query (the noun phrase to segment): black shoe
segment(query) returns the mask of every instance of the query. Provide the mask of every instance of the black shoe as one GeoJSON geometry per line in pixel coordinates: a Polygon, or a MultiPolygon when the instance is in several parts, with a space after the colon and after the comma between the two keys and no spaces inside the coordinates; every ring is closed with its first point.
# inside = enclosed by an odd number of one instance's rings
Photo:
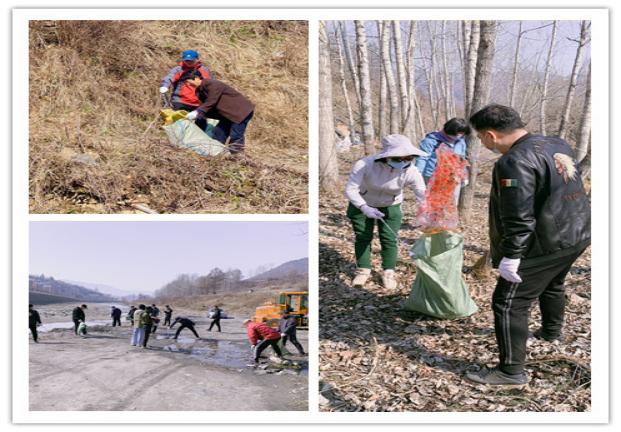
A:
{"type": "Polygon", "coordinates": [[[562,343],[563,341],[564,343],[564,335],[560,334],[556,336],[547,335],[543,330],[544,329],[540,328],[534,332],[533,333],[533,337],[540,340],[544,340],[550,342],[558,341],[562,343]]]}
{"type": "Polygon", "coordinates": [[[465,374],[466,379],[479,384],[483,384],[501,386],[518,386],[522,387],[528,384],[528,375],[524,372],[517,374],[508,374],[503,372],[496,367],[491,369],[485,368],[477,372],[469,372],[465,374]]]}

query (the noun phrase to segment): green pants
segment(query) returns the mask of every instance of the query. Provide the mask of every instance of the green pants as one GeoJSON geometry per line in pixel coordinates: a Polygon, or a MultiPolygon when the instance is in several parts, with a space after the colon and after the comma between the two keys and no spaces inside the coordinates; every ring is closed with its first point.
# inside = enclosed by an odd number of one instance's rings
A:
{"type": "MultiPolygon", "coordinates": [[[[398,251],[398,241],[394,234],[390,231],[382,221],[368,218],[356,207],[350,203],[347,210],[347,216],[351,220],[355,236],[355,251],[357,266],[360,268],[371,268],[371,244],[373,237],[375,224],[377,223],[381,248],[382,267],[384,270],[389,269],[395,269],[397,261],[398,251]]],[[[393,205],[393,206],[378,208],[385,216],[383,220],[387,223],[394,232],[398,234],[402,220],[401,204],[393,205]]]]}

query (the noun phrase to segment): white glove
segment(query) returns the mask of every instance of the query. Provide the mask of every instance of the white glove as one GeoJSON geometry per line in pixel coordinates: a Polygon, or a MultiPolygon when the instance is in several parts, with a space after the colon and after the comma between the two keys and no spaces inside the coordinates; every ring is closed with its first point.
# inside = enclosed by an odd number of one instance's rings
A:
{"type": "Polygon", "coordinates": [[[160,93],[163,94],[167,93],[168,89],[168,87],[163,86],[159,88],[160,93]]]}
{"type": "Polygon", "coordinates": [[[510,282],[515,283],[520,283],[523,281],[517,273],[521,260],[519,259],[511,259],[503,257],[499,265],[499,272],[501,277],[510,282]]]}
{"type": "Polygon", "coordinates": [[[380,211],[377,208],[371,207],[365,204],[363,204],[360,208],[360,209],[366,217],[374,219],[380,219],[384,218],[385,215],[380,211]]]}
{"type": "Polygon", "coordinates": [[[198,114],[199,113],[195,110],[193,111],[192,111],[186,115],[186,119],[189,120],[195,120],[198,114]]]}
{"type": "Polygon", "coordinates": [[[287,335],[285,333],[281,333],[281,337],[285,337],[287,335]]]}

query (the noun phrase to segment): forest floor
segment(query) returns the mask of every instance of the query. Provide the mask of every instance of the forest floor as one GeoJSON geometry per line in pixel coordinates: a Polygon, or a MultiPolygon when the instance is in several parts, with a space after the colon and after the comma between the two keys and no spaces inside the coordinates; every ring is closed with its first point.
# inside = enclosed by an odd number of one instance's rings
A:
{"type": "MultiPolygon", "coordinates": [[[[495,284],[495,273],[473,271],[473,266],[488,248],[487,204],[493,159],[484,149],[485,158],[476,191],[472,224],[460,227],[459,233],[464,236],[464,257],[463,276],[479,309],[470,318],[443,320],[402,310],[402,305],[407,298],[416,275],[416,269],[405,248],[401,246],[396,270],[399,286],[395,291],[387,291],[381,283],[378,239],[373,241],[373,278],[363,287],[353,287],[350,283],[355,270],[353,234],[346,212],[347,201],[343,194],[320,197],[320,411],[463,411],[517,411],[576,412],[589,411],[591,406],[591,248],[576,261],[566,279],[566,308],[565,342],[546,342],[531,338],[528,343],[527,371],[531,381],[526,389],[505,389],[473,384],[464,379],[465,372],[477,369],[478,365],[495,365],[498,356],[490,300],[495,284]]],[[[400,239],[411,245],[423,234],[413,226],[415,212],[414,195],[407,192],[403,208],[404,218],[400,239]]],[[[341,178],[345,181],[356,155],[346,154],[340,156],[341,178]]],[[[532,306],[530,322],[531,332],[539,328],[540,316],[538,306],[532,306]]]]}
{"type": "MultiPolygon", "coordinates": [[[[266,360],[256,369],[247,367],[251,355],[245,331],[241,324],[245,315],[221,320],[222,332],[208,331],[209,321],[203,311],[179,308],[175,312],[188,316],[197,323],[196,329],[201,338],[197,340],[189,330],[184,329],[176,341],[172,339],[178,326],[171,330],[161,325],[150,339],[148,349],[130,346],[131,329],[123,316],[122,327],[112,327],[109,317],[110,305],[106,304],[90,304],[86,314],[89,333],[83,338],[74,335],[70,316],[74,304],[57,304],[38,307],[46,331],[40,332],[40,343],[30,342],[29,371],[29,396],[30,410],[37,411],[95,410],[100,411],[134,410],[141,411],[303,411],[308,409],[308,388],[307,357],[299,356],[292,346],[292,354],[286,356],[297,367],[283,367],[266,360]]],[[[304,346],[308,346],[307,332],[298,330],[298,338],[304,346]]],[[[262,356],[271,355],[269,348],[262,356]]],[[[127,306],[121,306],[125,313],[127,306]]]]}

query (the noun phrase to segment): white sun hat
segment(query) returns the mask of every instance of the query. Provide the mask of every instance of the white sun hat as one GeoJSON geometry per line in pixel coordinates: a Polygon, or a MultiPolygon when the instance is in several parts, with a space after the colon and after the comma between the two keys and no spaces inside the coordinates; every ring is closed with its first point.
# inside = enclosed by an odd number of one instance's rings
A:
{"type": "Polygon", "coordinates": [[[427,156],[429,155],[413,145],[407,137],[399,134],[393,134],[382,137],[382,151],[374,156],[375,161],[376,160],[384,158],[414,156],[427,156]]]}

